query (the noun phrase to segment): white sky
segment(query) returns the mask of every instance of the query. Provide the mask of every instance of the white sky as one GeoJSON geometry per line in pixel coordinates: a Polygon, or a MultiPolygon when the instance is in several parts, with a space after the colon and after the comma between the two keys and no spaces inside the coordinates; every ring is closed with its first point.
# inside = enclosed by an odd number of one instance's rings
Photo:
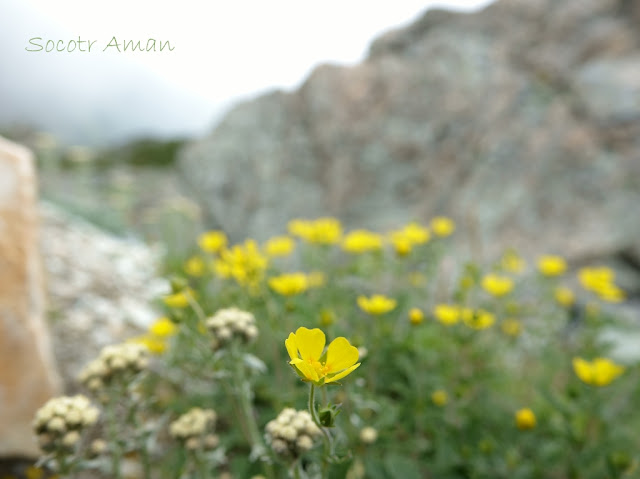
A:
{"type": "MultiPolygon", "coordinates": [[[[407,24],[430,6],[444,6],[461,10],[473,10],[489,4],[492,0],[474,0],[424,1],[406,0],[373,2],[361,0],[327,0],[320,2],[297,0],[197,0],[176,0],[169,2],[158,0],[111,0],[107,2],[80,0],[26,0],[26,4],[68,33],[68,38],[52,31],[53,40],[78,38],[96,40],[102,47],[93,55],[118,55],[143,65],[176,86],[199,96],[213,105],[227,102],[231,99],[254,94],[270,87],[292,88],[299,84],[314,66],[321,62],[353,63],[362,59],[372,39],[391,28],[407,24]],[[114,35],[119,41],[155,39],[170,42],[175,48],[173,52],[139,53],[103,53],[102,49],[114,35]]],[[[48,32],[34,31],[34,36],[41,36],[46,42],[48,32]]],[[[68,57],[75,54],[63,53],[68,57]]]]}

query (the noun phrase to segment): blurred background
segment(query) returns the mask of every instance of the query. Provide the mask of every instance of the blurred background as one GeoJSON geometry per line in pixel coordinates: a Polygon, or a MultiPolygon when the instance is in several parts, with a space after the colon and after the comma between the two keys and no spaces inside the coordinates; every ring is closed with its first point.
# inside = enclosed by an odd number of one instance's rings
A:
{"type": "Polygon", "coordinates": [[[527,259],[550,253],[565,255],[574,267],[597,260],[617,268],[630,299],[636,301],[640,285],[640,65],[639,3],[626,0],[587,0],[409,1],[375,7],[360,1],[312,6],[295,1],[237,2],[231,6],[190,1],[179,4],[115,1],[100,7],[73,0],[54,2],[1,0],[0,56],[5,67],[0,79],[0,131],[6,137],[35,150],[44,209],[44,232],[66,229],[58,214],[70,214],[107,234],[156,246],[166,265],[179,266],[193,248],[196,235],[205,229],[222,228],[234,242],[253,236],[260,241],[284,231],[290,218],[335,215],[349,228],[364,227],[385,231],[411,220],[426,222],[435,215],[447,215],[458,223],[460,252],[482,263],[492,260],[506,248],[515,248],[527,259]]]}

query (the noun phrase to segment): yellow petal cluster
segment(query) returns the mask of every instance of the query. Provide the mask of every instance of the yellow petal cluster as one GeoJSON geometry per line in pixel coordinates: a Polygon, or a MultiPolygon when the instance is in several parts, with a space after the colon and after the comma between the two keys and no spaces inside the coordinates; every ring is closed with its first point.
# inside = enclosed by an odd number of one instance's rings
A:
{"type": "Polygon", "coordinates": [[[520,322],[516,319],[505,319],[501,324],[501,328],[504,334],[512,337],[516,337],[520,334],[522,330],[522,326],[520,322]]]}
{"type": "Polygon", "coordinates": [[[205,263],[202,257],[198,256],[192,256],[185,262],[184,267],[185,272],[190,276],[199,277],[203,275],[205,271],[205,263]]]}
{"type": "Polygon", "coordinates": [[[446,304],[439,304],[434,307],[433,313],[436,319],[440,322],[445,325],[452,325],[458,322],[460,319],[462,308],[456,305],[446,304]]]}
{"type": "Polygon", "coordinates": [[[339,242],[342,236],[342,227],[340,222],[336,218],[325,217],[312,220],[297,219],[293,220],[288,223],[288,230],[291,234],[311,243],[320,244],[334,244],[339,242]]]}
{"type": "Polygon", "coordinates": [[[469,327],[476,330],[481,330],[486,329],[492,326],[495,322],[495,316],[491,313],[484,310],[480,310],[474,311],[468,308],[463,308],[461,316],[464,323],[469,327]]]}
{"type": "Polygon", "coordinates": [[[191,289],[186,289],[181,291],[167,295],[163,297],[163,301],[165,305],[171,308],[185,308],[189,306],[189,299],[194,297],[194,293],[191,289]]]}
{"type": "Polygon", "coordinates": [[[293,251],[295,247],[295,242],[291,237],[287,236],[277,236],[269,239],[264,246],[264,250],[267,256],[272,257],[282,257],[290,255],[293,251]]]}
{"type": "Polygon", "coordinates": [[[611,360],[606,358],[597,358],[592,361],[588,361],[576,356],[573,360],[573,369],[580,380],[587,384],[597,386],[605,386],[609,384],[624,372],[624,368],[611,360]]]}
{"type": "Polygon", "coordinates": [[[300,376],[306,381],[310,381],[318,385],[322,385],[340,380],[358,368],[361,363],[357,362],[359,358],[359,353],[357,348],[351,345],[345,337],[339,337],[333,340],[325,352],[326,336],[320,329],[308,329],[304,327],[300,327],[286,339],[285,345],[291,360],[290,364],[295,367],[300,376]]]}
{"type": "Polygon", "coordinates": [[[449,218],[441,216],[432,219],[430,223],[431,229],[436,236],[445,237],[450,235],[454,232],[455,228],[455,223],[449,218]]]}
{"type": "Polygon", "coordinates": [[[421,324],[424,320],[424,313],[421,309],[417,308],[411,308],[408,313],[409,320],[413,325],[417,325],[421,324]]]}
{"type": "Polygon", "coordinates": [[[310,284],[308,276],[303,273],[297,273],[283,274],[269,279],[268,282],[270,288],[279,294],[285,296],[291,296],[296,295],[305,291],[309,288],[310,284]]]}
{"type": "Polygon", "coordinates": [[[575,300],[575,296],[573,292],[570,288],[563,286],[558,286],[554,291],[554,297],[557,303],[564,307],[569,307],[573,304],[575,300]]]}
{"type": "Polygon", "coordinates": [[[412,248],[416,245],[420,245],[429,242],[431,235],[429,229],[416,222],[409,222],[404,228],[390,233],[389,237],[397,254],[403,256],[411,252],[412,248]]]}
{"type": "Polygon", "coordinates": [[[589,267],[580,269],[578,273],[578,278],[582,286],[586,289],[595,293],[603,300],[610,302],[622,302],[625,298],[625,292],[614,283],[615,277],[615,273],[610,268],[604,267],[589,267]]]}
{"type": "Polygon", "coordinates": [[[381,250],[383,246],[383,237],[377,233],[362,229],[354,230],[347,234],[342,243],[342,248],[349,253],[358,254],[374,251],[381,250]]]}
{"type": "Polygon", "coordinates": [[[494,296],[499,297],[503,296],[511,292],[514,286],[513,281],[509,278],[505,276],[501,276],[496,274],[486,274],[482,280],[482,287],[490,294],[494,296]]]}
{"type": "Polygon", "coordinates": [[[518,429],[522,430],[526,430],[533,429],[536,425],[536,419],[535,415],[531,409],[527,408],[522,408],[515,413],[515,419],[518,429]]]}
{"type": "Polygon", "coordinates": [[[561,275],[566,271],[567,267],[566,261],[562,257],[553,255],[544,255],[539,258],[537,263],[538,269],[540,273],[546,276],[557,276],[561,275]]]}
{"type": "Polygon", "coordinates": [[[231,248],[222,250],[219,257],[214,263],[215,273],[224,278],[232,278],[240,285],[252,287],[256,287],[263,277],[264,272],[268,265],[268,258],[262,254],[256,242],[251,239],[247,239],[244,243],[235,245],[231,248]]]}
{"type": "Polygon", "coordinates": [[[361,296],[357,297],[357,304],[366,313],[374,315],[382,315],[392,310],[396,307],[397,303],[396,299],[389,298],[383,295],[372,295],[371,297],[361,296]]]}
{"type": "Polygon", "coordinates": [[[431,399],[433,403],[437,406],[442,407],[446,405],[448,401],[448,396],[447,392],[441,389],[434,391],[431,396],[431,399]]]}
{"type": "Polygon", "coordinates": [[[500,266],[503,271],[511,273],[520,273],[524,271],[526,264],[522,257],[514,250],[510,250],[505,252],[500,261],[500,266]]]}
{"type": "Polygon", "coordinates": [[[216,253],[220,251],[227,246],[227,238],[224,232],[217,230],[212,230],[214,231],[209,231],[202,234],[198,237],[198,244],[201,249],[206,252],[211,253],[216,253]]]}

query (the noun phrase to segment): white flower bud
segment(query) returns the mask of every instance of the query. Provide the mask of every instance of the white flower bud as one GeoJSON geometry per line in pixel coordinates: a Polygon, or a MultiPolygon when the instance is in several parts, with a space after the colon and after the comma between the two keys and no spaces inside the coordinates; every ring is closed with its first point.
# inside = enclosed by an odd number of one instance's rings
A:
{"type": "Polygon", "coordinates": [[[101,439],[96,439],[91,443],[90,448],[90,453],[95,456],[98,456],[106,452],[108,448],[106,441],[105,441],[101,439]]]}
{"type": "Polygon", "coordinates": [[[375,442],[377,440],[378,434],[377,430],[372,427],[366,427],[361,430],[359,435],[362,442],[366,444],[371,444],[375,442]]]}
{"type": "Polygon", "coordinates": [[[211,434],[209,434],[204,437],[203,441],[205,449],[212,449],[216,448],[219,444],[219,439],[217,435],[211,434]]]}
{"type": "Polygon", "coordinates": [[[229,328],[225,327],[224,327],[217,329],[217,336],[220,340],[224,342],[229,340],[232,336],[232,332],[229,328]]]}
{"type": "Polygon", "coordinates": [[[70,448],[76,445],[80,439],[80,435],[79,432],[74,430],[67,433],[66,433],[62,439],[62,443],[65,447],[70,448]]]}
{"type": "Polygon", "coordinates": [[[309,450],[313,447],[313,442],[312,438],[306,435],[302,435],[297,438],[296,442],[296,446],[299,451],[304,452],[305,452],[309,450]]]}
{"type": "Polygon", "coordinates": [[[200,448],[201,446],[201,442],[199,438],[195,437],[190,437],[185,443],[185,445],[186,449],[191,450],[196,450],[200,448]]]}
{"type": "Polygon", "coordinates": [[[47,427],[50,431],[58,432],[62,432],[66,430],[66,424],[64,420],[60,417],[56,416],[49,420],[47,427]]]}
{"type": "Polygon", "coordinates": [[[280,437],[291,442],[296,440],[297,434],[296,429],[289,425],[286,425],[281,428],[279,432],[280,432],[280,437]]]}
{"type": "Polygon", "coordinates": [[[284,454],[288,452],[288,446],[286,442],[286,441],[279,439],[274,439],[271,443],[271,449],[278,454],[284,454]]]}

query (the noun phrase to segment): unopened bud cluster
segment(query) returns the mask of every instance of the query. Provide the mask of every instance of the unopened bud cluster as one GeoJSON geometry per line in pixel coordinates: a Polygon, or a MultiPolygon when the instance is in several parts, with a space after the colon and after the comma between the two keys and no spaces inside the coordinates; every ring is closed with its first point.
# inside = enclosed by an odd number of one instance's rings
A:
{"type": "Polygon", "coordinates": [[[249,342],[257,338],[258,334],[258,330],[255,324],[255,317],[249,312],[241,310],[237,308],[220,309],[211,317],[207,319],[206,324],[207,327],[214,337],[213,344],[213,349],[219,349],[232,341],[235,336],[245,342],[249,342]]]}
{"type": "Polygon", "coordinates": [[[204,449],[205,450],[217,448],[220,439],[213,432],[217,416],[214,410],[208,409],[202,409],[196,407],[181,416],[170,424],[169,432],[173,438],[182,442],[187,449],[192,450],[204,449]]]}
{"type": "Polygon", "coordinates": [[[321,431],[318,426],[314,423],[308,411],[297,411],[291,408],[285,408],[278,416],[277,418],[267,423],[265,437],[266,441],[276,454],[283,456],[290,456],[297,457],[312,448],[314,444],[314,439],[320,435],[321,431]]]}
{"type": "Polygon", "coordinates": [[[141,371],[147,368],[149,361],[149,351],[147,347],[141,344],[131,343],[123,343],[125,344],[112,345],[104,347],[99,356],[88,364],[80,374],[79,379],[90,391],[98,391],[108,384],[116,377],[128,377],[141,371]]]}
{"type": "Polygon", "coordinates": [[[42,407],[36,413],[33,424],[40,448],[45,452],[62,449],[73,449],[80,440],[83,429],[96,423],[99,416],[99,410],[93,406],[88,398],[82,395],[64,396],[51,399],[42,407]]]}

